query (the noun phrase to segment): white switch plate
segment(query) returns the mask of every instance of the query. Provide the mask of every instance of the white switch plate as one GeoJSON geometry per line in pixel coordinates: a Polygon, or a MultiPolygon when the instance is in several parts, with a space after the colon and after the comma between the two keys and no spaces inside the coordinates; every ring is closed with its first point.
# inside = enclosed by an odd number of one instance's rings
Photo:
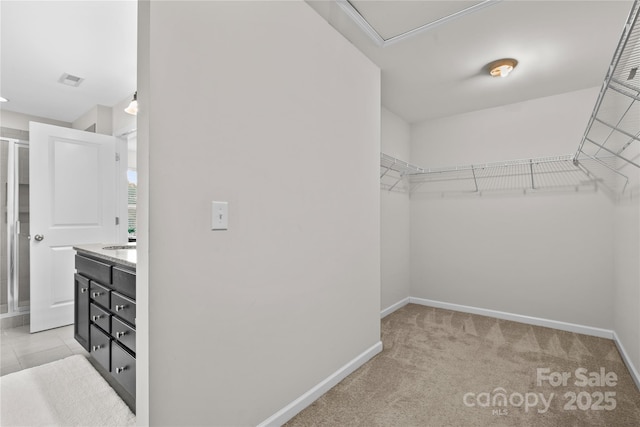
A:
{"type": "Polygon", "coordinates": [[[228,202],[220,201],[212,201],[212,223],[211,230],[228,230],[228,202]]]}

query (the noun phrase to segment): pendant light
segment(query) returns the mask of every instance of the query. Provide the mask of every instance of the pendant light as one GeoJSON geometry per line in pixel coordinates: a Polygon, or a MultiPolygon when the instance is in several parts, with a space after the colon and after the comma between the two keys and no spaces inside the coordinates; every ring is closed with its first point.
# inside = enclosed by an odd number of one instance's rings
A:
{"type": "Polygon", "coordinates": [[[138,110],[137,95],[137,91],[133,94],[133,98],[128,107],[124,109],[125,112],[132,115],[137,115],[138,110]]]}

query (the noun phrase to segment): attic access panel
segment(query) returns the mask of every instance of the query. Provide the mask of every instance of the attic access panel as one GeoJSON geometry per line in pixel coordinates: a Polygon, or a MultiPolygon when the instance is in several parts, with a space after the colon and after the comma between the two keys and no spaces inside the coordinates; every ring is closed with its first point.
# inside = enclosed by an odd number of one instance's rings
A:
{"type": "Polygon", "coordinates": [[[501,0],[431,1],[402,1],[340,0],[335,0],[375,42],[382,46],[422,31],[496,3],[501,0]]]}

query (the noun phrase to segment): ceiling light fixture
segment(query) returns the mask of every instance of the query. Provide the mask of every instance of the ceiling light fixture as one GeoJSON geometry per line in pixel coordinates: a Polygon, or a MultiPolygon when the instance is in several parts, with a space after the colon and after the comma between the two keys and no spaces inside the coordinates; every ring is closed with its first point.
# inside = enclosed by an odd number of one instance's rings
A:
{"type": "Polygon", "coordinates": [[[9,100],[5,98],[0,96],[0,103],[4,103],[9,101],[9,100]]]}
{"type": "Polygon", "coordinates": [[[137,91],[133,94],[133,98],[128,107],[124,109],[125,112],[132,115],[137,115],[138,109],[137,95],[137,91]]]}
{"type": "Polygon", "coordinates": [[[518,62],[517,60],[510,58],[506,58],[491,62],[488,66],[489,72],[491,76],[496,77],[504,77],[508,76],[511,71],[517,66],[518,62]]]}

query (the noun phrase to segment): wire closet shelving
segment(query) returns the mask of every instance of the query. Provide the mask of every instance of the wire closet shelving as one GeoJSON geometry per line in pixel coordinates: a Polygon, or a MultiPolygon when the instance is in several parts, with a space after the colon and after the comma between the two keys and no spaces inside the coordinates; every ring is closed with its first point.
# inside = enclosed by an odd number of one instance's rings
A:
{"type": "Polygon", "coordinates": [[[638,191],[638,171],[640,167],[640,30],[638,24],[640,1],[636,0],[633,6],[599,94],[597,101],[574,159],[577,164],[581,164],[599,178],[603,187],[611,194],[618,196],[638,191]]]}
{"type": "Polygon", "coordinates": [[[595,191],[601,189],[614,199],[637,196],[640,192],[640,29],[637,22],[640,8],[640,0],[635,0],[601,89],[596,104],[576,153],[562,156],[515,160],[483,164],[436,168],[422,168],[381,153],[381,188],[391,191],[415,192],[437,194],[480,194],[501,191],[513,191],[526,193],[548,191],[595,191]]]}
{"type": "Polygon", "coordinates": [[[408,164],[383,153],[381,157],[381,188],[391,191],[402,191],[437,194],[482,194],[490,192],[505,191],[528,193],[554,190],[575,191],[597,191],[597,181],[582,165],[574,163],[573,155],[515,160],[482,164],[437,168],[421,168],[408,164]]]}

